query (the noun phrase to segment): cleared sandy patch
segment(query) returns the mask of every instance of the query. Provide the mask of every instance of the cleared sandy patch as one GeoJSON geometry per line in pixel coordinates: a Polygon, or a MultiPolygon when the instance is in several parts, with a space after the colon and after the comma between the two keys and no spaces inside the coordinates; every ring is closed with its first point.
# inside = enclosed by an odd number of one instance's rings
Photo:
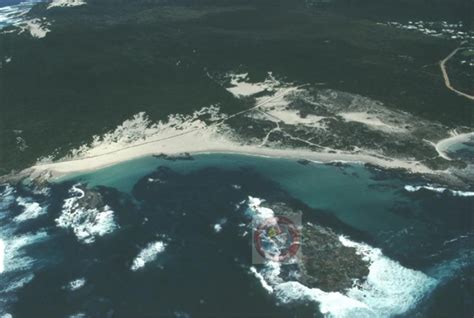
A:
{"type": "Polygon", "coordinates": [[[374,115],[370,114],[366,112],[347,112],[338,114],[346,121],[349,122],[356,122],[361,123],[371,128],[371,129],[380,130],[392,133],[401,133],[406,132],[406,129],[398,126],[391,125],[382,121],[381,119],[374,115]]]}
{"type": "Polygon", "coordinates": [[[273,109],[265,110],[265,113],[269,114],[272,118],[280,121],[288,125],[303,125],[307,127],[325,128],[324,123],[319,122],[327,117],[312,115],[308,115],[304,118],[300,116],[298,112],[293,110],[283,109],[279,109],[273,109]]]}

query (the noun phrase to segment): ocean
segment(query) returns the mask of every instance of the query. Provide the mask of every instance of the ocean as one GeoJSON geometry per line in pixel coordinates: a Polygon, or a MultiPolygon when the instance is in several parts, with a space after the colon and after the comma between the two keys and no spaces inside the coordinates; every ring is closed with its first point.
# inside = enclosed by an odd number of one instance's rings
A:
{"type": "Polygon", "coordinates": [[[0,0],[0,30],[8,26],[14,25],[24,20],[24,17],[29,11],[36,3],[41,2],[41,0],[25,0],[21,1],[17,0],[0,0]]]}
{"type": "Polygon", "coordinates": [[[473,255],[473,209],[474,197],[472,192],[455,192],[430,185],[421,177],[344,162],[328,164],[236,155],[212,154],[179,160],[150,157],[129,161],[97,171],[67,177],[53,184],[40,186],[25,182],[19,185],[1,185],[0,190],[0,314],[16,317],[350,317],[472,317],[474,312],[473,295],[474,260],[473,255]],[[289,264],[254,264],[247,224],[253,198],[274,202],[284,202],[303,211],[302,222],[326,226],[339,235],[341,242],[355,247],[371,263],[366,285],[343,292],[329,292],[307,287],[282,277],[289,264]]]}

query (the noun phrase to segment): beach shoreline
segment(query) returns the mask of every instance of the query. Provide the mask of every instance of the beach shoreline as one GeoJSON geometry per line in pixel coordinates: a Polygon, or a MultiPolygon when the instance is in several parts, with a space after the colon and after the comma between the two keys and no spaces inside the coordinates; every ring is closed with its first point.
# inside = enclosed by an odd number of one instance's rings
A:
{"type": "Polygon", "coordinates": [[[362,153],[328,152],[317,152],[302,148],[280,148],[260,147],[256,145],[242,145],[221,139],[210,142],[206,142],[190,136],[184,135],[180,138],[188,141],[176,140],[171,143],[160,143],[160,140],[127,148],[120,149],[100,155],[48,163],[39,163],[23,171],[32,178],[48,175],[47,179],[54,179],[78,173],[95,171],[107,167],[127,161],[159,154],[165,154],[171,156],[187,153],[191,155],[208,154],[234,154],[261,157],[290,159],[299,160],[303,159],[320,163],[342,162],[362,164],[369,164],[387,169],[402,169],[411,173],[426,174],[431,174],[435,172],[417,161],[408,161],[362,153]]]}

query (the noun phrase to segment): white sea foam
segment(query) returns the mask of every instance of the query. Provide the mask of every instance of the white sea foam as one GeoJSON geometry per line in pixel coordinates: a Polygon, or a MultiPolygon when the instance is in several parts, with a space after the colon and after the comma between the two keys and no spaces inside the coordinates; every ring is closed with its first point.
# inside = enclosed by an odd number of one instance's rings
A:
{"type": "Polygon", "coordinates": [[[34,274],[30,273],[25,273],[22,275],[20,275],[14,278],[16,279],[8,282],[8,286],[6,284],[4,289],[0,289],[0,294],[5,294],[10,293],[22,288],[23,287],[33,280],[34,276],[34,274]]]}
{"type": "Polygon", "coordinates": [[[0,249],[0,315],[4,314],[8,304],[15,299],[15,292],[30,282],[34,277],[34,273],[38,260],[37,260],[26,254],[26,247],[28,247],[45,240],[47,236],[46,232],[42,231],[34,233],[30,233],[19,236],[15,236],[11,234],[12,230],[12,225],[9,225],[8,228],[3,227],[1,230],[0,249]]]}
{"type": "Polygon", "coordinates": [[[349,289],[345,293],[335,292],[325,292],[317,288],[310,288],[296,281],[283,281],[280,276],[280,264],[276,262],[267,262],[259,272],[255,267],[250,268],[251,273],[258,278],[263,288],[275,296],[278,301],[285,304],[289,303],[310,301],[318,303],[321,312],[327,317],[341,318],[382,317],[390,317],[402,314],[414,307],[421,299],[437,285],[438,281],[421,272],[406,268],[383,255],[381,250],[362,243],[356,243],[340,235],[339,239],[343,245],[355,248],[357,253],[369,262],[369,274],[366,281],[349,289]]]}
{"type": "Polygon", "coordinates": [[[250,269],[250,272],[256,276],[259,280],[263,288],[265,288],[269,293],[273,293],[273,287],[266,281],[264,276],[260,273],[258,272],[256,268],[252,266],[250,269]]]}
{"type": "Polygon", "coordinates": [[[347,292],[347,296],[366,304],[370,308],[380,317],[390,317],[395,315],[399,315],[409,310],[421,300],[427,292],[431,291],[437,285],[437,280],[428,276],[421,272],[406,268],[385,256],[380,249],[372,247],[366,244],[354,242],[340,235],[339,240],[345,246],[356,248],[357,253],[370,263],[369,270],[369,274],[366,280],[362,285],[352,288],[347,292]]]}
{"type": "Polygon", "coordinates": [[[15,25],[22,22],[25,16],[36,3],[40,2],[40,0],[27,0],[15,5],[7,6],[0,7],[0,29],[11,25],[15,25]]]}
{"type": "Polygon", "coordinates": [[[216,233],[218,233],[222,231],[223,227],[224,224],[227,223],[227,219],[225,218],[221,218],[217,223],[213,225],[213,228],[216,233]]]}
{"type": "Polygon", "coordinates": [[[157,242],[152,242],[148,244],[145,248],[141,250],[137,256],[133,261],[131,268],[132,271],[136,271],[142,268],[148,263],[153,261],[156,260],[157,256],[164,251],[166,247],[166,243],[165,243],[161,241],[155,241],[157,242]]]}
{"type": "Polygon", "coordinates": [[[37,38],[43,38],[51,31],[49,28],[51,24],[51,23],[46,20],[46,18],[37,18],[33,19],[29,19],[17,24],[20,30],[20,34],[24,32],[29,32],[32,37],[37,38]]]}
{"type": "Polygon", "coordinates": [[[75,280],[69,282],[67,286],[67,289],[71,291],[75,291],[81,288],[85,285],[86,281],[85,278],[79,278],[75,280]]]}
{"type": "Polygon", "coordinates": [[[274,212],[270,208],[262,207],[261,205],[264,201],[264,200],[254,197],[249,196],[248,199],[248,207],[249,207],[246,213],[256,221],[259,222],[269,219],[273,217],[274,217],[274,212]]]}
{"type": "Polygon", "coordinates": [[[84,191],[75,185],[68,191],[72,194],[79,194],[79,196],[74,196],[65,200],[62,209],[61,215],[55,220],[58,227],[69,229],[71,229],[79,240],[84,243],[92,243],[95,241],[96,237],[103,236],[112,232],[118,227],[115,221],[113,210],[107,205],[100,209],[96,208],[85,208],[80,206],[80,201],[84,196],[84,191]]]}
{"type": "MultiPolygon", "coordinates": [[[[8,304],[15,299],[15,291],[21,288],[30,282],[34,277],[34,272],[41,264],[42,260],[37,259],[29,255],[27,248],[44,241],[49,237],[44,230],[19,235],[15,235],[17,224],[16,222],[0,222],[0,316],[7,315],[8,304]]],[[[23,207],[24,211],[16,219],[16,221],[30,218],[40,213],[37,204],[31,200],[19,197],[17,201],[19,205],[23,207]]],[[[0,212],[3,214],[7,212],[11,206],[15,201],[15,189],[8,185],[0,195],[1,209],[8,209],[0,212]]]]}
{"type": "Polygon", "coordinates": [[[47,8],[49,9],[55,7],[72,7],[81,6],[86,4],[86,2],[82,0],[55,0],[51,1],[47,8]]]}
{"type": "Polygon", "coordinates": [[[75,193],[80,195],[75,198],[80,199],[81,199],[85,196],[85,192],[81,189],[78,186],[78,184],[74,184],[76,185],[73,185],[70,191],[70,193],[75,193]]]}
{"type": "Polygon", "coordinates": [[[0,210],[3,209],[7,209],[15,200],[15,196],[16,191],[14,188],[7,184],[6,186],[5,184],[5,188],[1,194],[0,192],[0,210]]]}
{"type": "Polygon", "coordinates": [[[1,238],[0,240],[0,274],[4,272],[4,268],[5,250],[5,244],[3,240],[1,238]]]}
{"type": "Polygon", "coordinates": [[[222,225],[218,223],[216,225],[215,223],[213,227],[215,232],[218,233],[222,230],[222,225]]]}
{"type": "Polygon", "coordinates": [[[47,238],[47,233],[44,231],[40,231],[35,233],[29,233],[24,235],[18,236],[14,236],[11,238],[5,237],[3,238],[4,248],[4,262],[3,260],[4,268],[4,272],[12,272],[24,270],[29,270],[32,266],[34,264],[35,260],[24,253],[24,248],[30,245],[43,241],[47,238]]]}
{"type": "Polygon", "coordinates": [[[423,189],[434,192],[440,193],[444,193],[446,192],[451,194],[454,196],[470,197],[474,196],[474,192],[470,191],[467,191],[453,190],[428,184],[429,185],[418,186],[406,185],[405,184],[404,189],[409,192],[416,192],[422,189],[423,189]]]}
{"type": "Polygon", "coordinates": [[[365,304],[337,292],[325,292],[316,288],[309,288],[298,282],[290,281],[277,285],[275,288],[275,296],[280,302],[285,304],[304,301],[311,301],[319,304],[319,309],[327,318],[360,318],[364,317],[378,318],[383,316],[378,316],[369,308],[365,304]]]}
{"type": "Polygon", "coordinates": [[[21,197],[17,197],[16,201],[19,206],[23,207],[23,212],[15,217],[14,220],[16,222],[21,222],[32,219],[36,218],[41,215],[45,214],[47,210],[46,207],[41,207],[39,203],[35,202],[34,202],[30,199],[25,198],[21,197]]]}

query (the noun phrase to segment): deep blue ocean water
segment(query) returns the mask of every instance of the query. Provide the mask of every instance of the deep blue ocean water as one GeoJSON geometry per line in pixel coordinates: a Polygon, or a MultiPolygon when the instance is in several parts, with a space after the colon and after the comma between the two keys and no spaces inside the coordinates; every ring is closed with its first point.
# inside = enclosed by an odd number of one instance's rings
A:
{"type": "MultiPolygon", "coordinates": [[[[473,295],[473,197],[455,195],[448,191],[440,193],[423,189],[411,192],[405,189],[406,185],[425,185],[426,181],[419,177],[357,165],[341,164],[301,164],[293,160],[215,154],[195,156],[193,161],[172,161],[148,157],[127,162],[90,173],[67,177],[43,192],[26,184],[15,187],[2,186],[0,238],[5,244],[5,269],[0,275],[0,306],[14,317],[64,317],[79,313],[86,317],[308,317],[319,316],[318,303],[302,298],[298,303],[284,304],[266,290],[250,270],[252,265],[249,237],[244,235],[242,225],[247,221],[243,212],[249,196],[275,201],[288,202],[303,209],[303,221],[321,224],[356,241],[381,249],[385,258],[396,261],[399,267],[410,268],[436,282],[433,288],[427,289],[401,317],[472,317],[474,312],[473,295]],[[92,242],[87,242],[70,228],[59,227],[55,220],[65,213],[65,201],[80,195],[70,190],[75,186],[98,190],[113,213],[114,226],[102,235],[95,235],[92,242]],[[142,266],[134,261],[154,241],[166,246],[142,266]],[[215,224],[220,224],[222,229],[216,232],[215,224]]],[[[383,266],[387,282],[400,282],[395,286],[384,286],[391,294],[394,308],[407,301],[392,290],[410,285],[410,272],[395,272],[401,277],[393,278],[392,263],[383,266]]],[[[382,300],[370,300],[375,307],[382,300]]],[[[360,317],[354,313],[345,317],[360,317]]]]}

